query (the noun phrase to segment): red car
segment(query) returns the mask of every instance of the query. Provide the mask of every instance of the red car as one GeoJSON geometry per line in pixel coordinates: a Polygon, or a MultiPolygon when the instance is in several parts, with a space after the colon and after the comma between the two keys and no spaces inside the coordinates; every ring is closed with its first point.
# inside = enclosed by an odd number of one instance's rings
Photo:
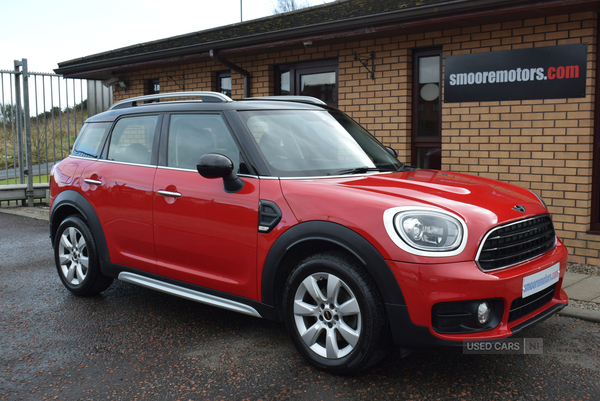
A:
{"type": "Polygon", "coordinates": [[[50,230],[58,273],[65,287],[75,295],[90,296],[108,289],[114,278],[192,300],[262,318],[283,320],[297,349],[307,361],[326,372],[351,373],[370,366],[380,360],[391,345],[413,349],[442,345],[463,345],[464,340],[500,340],[545,319],[566,306],[568,299],[561,287],[567,261],[567,250],[556,236],[550,214],[541,199],[527,189],[475,176],[409,167],[397,160],[396,155],[343,113],[312,98],[258,98],[236,101],[212,92],[187,92],[129,99],[114,105],[111,110],[87,119],[70,156],[54,167],[51,182],[50,230]],[[183,96],[188,100],[147,103],[158,98],[183,96]]]}

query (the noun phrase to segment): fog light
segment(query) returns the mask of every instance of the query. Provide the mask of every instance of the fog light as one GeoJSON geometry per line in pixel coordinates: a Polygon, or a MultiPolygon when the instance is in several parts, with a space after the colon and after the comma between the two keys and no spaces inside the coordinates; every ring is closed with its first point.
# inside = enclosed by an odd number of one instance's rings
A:
{"type": "Polygon", "coordinates": [[[491,312],[491,308],[490,308],[488,303],[487,302],[483,302],[481,303],[480,303],[477,309],[477,317],[479,324],[484,325],[487,323],[490,317],[491,312]]]}

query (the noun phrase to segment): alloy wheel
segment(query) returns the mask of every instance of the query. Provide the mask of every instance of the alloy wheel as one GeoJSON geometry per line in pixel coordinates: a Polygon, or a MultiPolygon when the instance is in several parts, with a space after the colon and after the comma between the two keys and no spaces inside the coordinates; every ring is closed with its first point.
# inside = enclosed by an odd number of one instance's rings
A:
{"type": "Polygon", "coordinates": [[[89,265],[89,261],[87,245],[85,238],[81,232],[76,228],[72,226],[66,229],[61,235],[58,252],[61,273],[67,282],[72,285],[81,285],[87,276],[89,265]]]}
{"type": "Polygon", "coordinates": [[[361,312],[357,299],[346,283],[336,276],[329,273],[315,273],[305,278],[297,288],[294,299],[293,311],[295,324],[302,341],[314,352],[319,356],[330,359],[339,359],[349,354],[357,346],[361,333],[361,312]]]}

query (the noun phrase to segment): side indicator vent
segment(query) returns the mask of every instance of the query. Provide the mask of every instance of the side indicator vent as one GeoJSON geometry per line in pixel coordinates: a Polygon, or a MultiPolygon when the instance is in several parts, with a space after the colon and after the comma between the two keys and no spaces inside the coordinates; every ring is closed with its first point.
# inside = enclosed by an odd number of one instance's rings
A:
{"type": "Polygon", "coordinates": [[[262,233],[268,233],[272,231],[277,225],[280,221],[282,216],[281,211],[275,203],[270,201],[260,200],[259,205],[259,220],[258,231],[262,233]]]}

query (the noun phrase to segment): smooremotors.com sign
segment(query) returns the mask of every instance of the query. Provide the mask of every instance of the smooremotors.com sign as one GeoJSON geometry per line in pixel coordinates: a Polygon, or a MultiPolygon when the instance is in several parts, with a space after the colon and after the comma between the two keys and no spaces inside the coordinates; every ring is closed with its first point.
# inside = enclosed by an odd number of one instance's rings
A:
{"type": "Polygon", "coordinates": [[[444,103],[463,102],[513,100],[572,98],[585,97],[586,83],[587,44],[578,44],[524,49],[468,54],[445,57],[444,103]]]}

